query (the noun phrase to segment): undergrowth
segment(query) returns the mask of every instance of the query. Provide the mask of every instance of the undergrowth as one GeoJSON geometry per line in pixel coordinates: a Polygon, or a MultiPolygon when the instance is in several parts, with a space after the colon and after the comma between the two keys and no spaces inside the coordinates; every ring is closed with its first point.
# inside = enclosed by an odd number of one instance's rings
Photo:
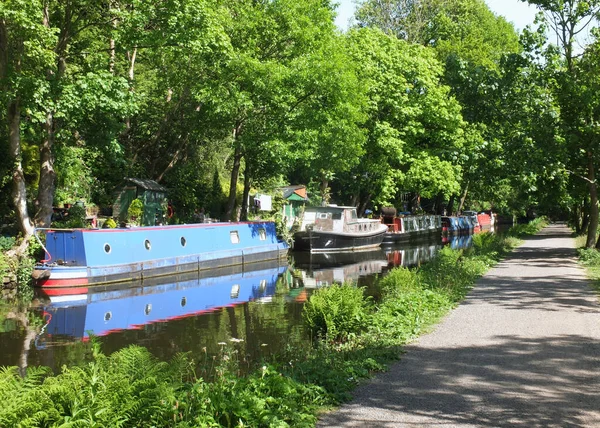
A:
{"type": "MultiPolygon", "coordinates": [[[[48,368],[30,368],[23,379],[16,367],[0,368],[0,427],[112,426],[119,427],[187,427],[248,426],[257,427],[314,426],[318,412],[348,399],[351,391],[360,381],[385,368],[387,364],[400,356],[402,346],[423,332],[464,298],[477,279],[518,243],[514,233],[507,237],[482,234],[474,236],[474,247],[468,250],[442,249],[432,261],[417,269],[396,268],[379,281],[382,296],[376,301],[365,295],[362,289],[347,285],[334,286],[317,290],[305,305],[304,317],[315,338],[312,347],[291,348],[278,355],[277,360],[258,367],[246,375],[240,375],[238,354],[228,345],[223,344],[222,354],[212,359],[182,353],[169,362],[158,361],[144,348],[132,345],[107,357],[94,346],[94,360],[81,367],[63,367],[62,372],[54,377],[48,368]]],[[[533,233],[544,225],[541,221],[534,226],[520,229],[522,233],[533,233]]]]}

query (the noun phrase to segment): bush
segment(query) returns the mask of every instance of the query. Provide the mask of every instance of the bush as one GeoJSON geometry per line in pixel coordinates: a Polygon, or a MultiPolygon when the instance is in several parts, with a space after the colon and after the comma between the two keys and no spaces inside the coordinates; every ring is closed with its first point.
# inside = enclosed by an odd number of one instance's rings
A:
{"type": "Polygon", "coordinates": [[[578,250],[579,254],[579,258],[582,264],[586,266],[593,267],[600,267],[600,252],[594,248],[580,248],[578,250]]]}
{"type": "Polygon", "coordinates": [[[325,288],[322,288],[313,293],[303,309],[303,317],[312,333],[330,340],[341,339],[350,334],[359,333],[365,329],[370,320],[370,300],[364,296],[364,289],[355,287],[350,284],[336,285],[325,288]]]}
{"type": "Polygon", "coordinates": [[[130,222],[140,223],[142,219],[143,212],[144,206],[143,202],[139,199],[134,199],[131,203],[128,209],[128,218],[130,222]]]}
{"type": "Polygon", "coordinates": [[[16,240],[14,237],[0,236],[0,251],[7,251],[11,249],[15,244],[16,240]]]}
{"type": "Polygon", "coordinates": [[[103,228],[116,228],[117,226],[117,224],[115,220],[111,218],[110,218],[106,220],[103,225],[103,228]]]}

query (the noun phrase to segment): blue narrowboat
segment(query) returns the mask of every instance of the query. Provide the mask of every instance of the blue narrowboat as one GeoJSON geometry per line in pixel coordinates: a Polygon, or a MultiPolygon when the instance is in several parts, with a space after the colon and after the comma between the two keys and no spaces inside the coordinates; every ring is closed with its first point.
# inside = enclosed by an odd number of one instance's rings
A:
{"type": "Polygon", "coordinates": [[[186,272],[196,272],[228,266],[243,265],[271,260],[285,260],[289,245],[277,239],[275,225],[271,222],[241,222],[237,223],[214,223],[110,229],[79,229],[47,230],[45,248],[47,258],[35,266],[33,274],[37,286],[44,288],[47,293],[69,287],[73,293],[87,293],[87,287],[126,282],[186,272]]]}
{"type": "Polygon", "coordinates": [[[464,234],[473,233],[475,226],[471,218],[464,216],[445,216],[441,218],[442,226],[442,234],[445,236],[459,234],[464,234]]]}
{"type": "Polygon", "coordinates": [[[103,291],[94,290],[84,294],[51,295],[47,304],[43,307],[44,315],[47,324],[44,330],[46,335],[62,335],[87,340],[90,334],[101,336],[120,331],[138,329],[149,324],[190,317],[251,301],[260,301],[274,295],[277,278],[286,271],[287,266],[280,266],[275,262],[258,263],[255,270],[247,271],[240,266],[218,269],[205,275],[188,273],[169,278],[168,283],[161,283],[160,278],[154,278],[147,282],[133,284],[128,287],[108,287],[103,291]]]}

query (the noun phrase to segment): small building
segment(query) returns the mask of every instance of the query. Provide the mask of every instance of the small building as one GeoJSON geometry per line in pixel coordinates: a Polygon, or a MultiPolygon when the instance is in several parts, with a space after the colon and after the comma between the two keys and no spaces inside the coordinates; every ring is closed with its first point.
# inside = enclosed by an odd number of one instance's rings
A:
{"type": "Polygon", "coordinates": [[[157,219],[161,220],[165,214],[164,210],[167,205],[167,189],[153,180],[133,178],[125,178],[121,184],[116,190],[113,206],[113,216],[121,222],[126,222],[128,219],[128,209],[132,201],[136,199],[140,199],[144,205],[143,215],[139,225],[156,225],[157,219]]]}
{"type": "Polygon", "coordinates": [[[291,228],[296,220],[301,216],[305,205],[308,200],[306,186],[302,185],[291,185],[279,188],[283,194],[284,203],[282,209],[285,220],[288,227],[291,228]]]}
{"type": "Polygon", "coordinates": [[[272,199],[271,195],[270,195],[258,193],[254,196],[253,200],[254,202],[254,209],[257,211],[271,211],[272,209],[272,199]]]}

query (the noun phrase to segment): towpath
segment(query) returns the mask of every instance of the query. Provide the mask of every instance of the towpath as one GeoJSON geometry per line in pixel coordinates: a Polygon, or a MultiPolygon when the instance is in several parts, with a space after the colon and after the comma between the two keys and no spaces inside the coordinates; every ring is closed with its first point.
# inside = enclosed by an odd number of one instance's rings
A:
{"type": "Polygon", "coordinates": [[[527,240],[506,259],[481,278],[466,300],[432,332],[406,348],[406,355],[388,371],[356,390],[354,401],[333,412],[322,416],[318,426],[323,427],[543,427],[600,427],[600,306],[596,294],[590,289],[583,270],[576,262],[576,254],[570,232],[564,225],[553,224],[527,240]]]}

